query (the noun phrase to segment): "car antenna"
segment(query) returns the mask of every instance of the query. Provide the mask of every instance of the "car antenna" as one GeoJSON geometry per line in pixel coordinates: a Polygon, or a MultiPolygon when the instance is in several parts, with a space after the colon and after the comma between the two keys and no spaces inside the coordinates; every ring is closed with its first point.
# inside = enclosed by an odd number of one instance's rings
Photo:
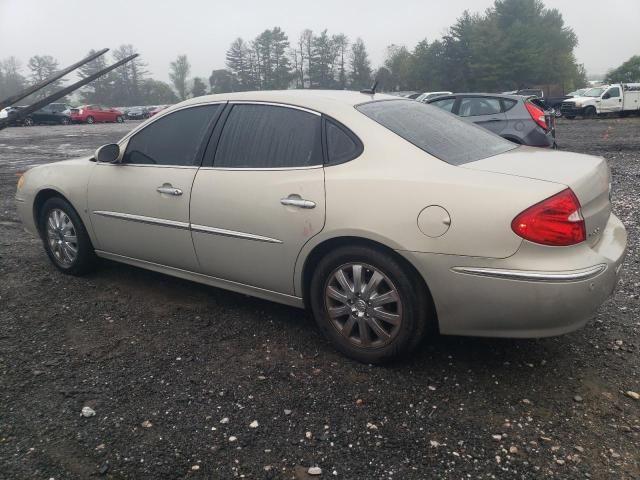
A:
{"type": "Polygon", "coordinates": [[[376,93],[376,89],[378,84],[378,80],[376,79],[373,84],[369,89],[364,89],[360,91],[360,93],[373,95],[376,93]]]}

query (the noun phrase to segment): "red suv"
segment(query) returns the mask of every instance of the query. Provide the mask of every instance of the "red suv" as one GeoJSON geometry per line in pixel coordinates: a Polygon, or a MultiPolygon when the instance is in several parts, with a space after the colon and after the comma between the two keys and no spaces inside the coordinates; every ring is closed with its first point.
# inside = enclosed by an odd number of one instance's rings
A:
{"type": "Polygon", "coordinates": [[[120,123],[124,122],[124,116],[122,112],[113,108],[108,108],[97,105],[86,105],[71,109],[71,118],[73,122],[92,124],[96,122],[115,122],[120,123]]]}

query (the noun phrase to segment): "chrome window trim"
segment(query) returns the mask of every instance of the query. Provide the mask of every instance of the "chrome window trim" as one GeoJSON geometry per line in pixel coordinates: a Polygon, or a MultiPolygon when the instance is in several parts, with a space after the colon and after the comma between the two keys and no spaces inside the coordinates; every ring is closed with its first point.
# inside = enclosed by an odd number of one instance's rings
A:
{"type": "MultiPolygon", "coordinates": [[[[166,116],[175,112],[194,107],[219,104],[227,104],[228,100],[218,100],[214,101],[193,103],[176,108],[173,109],[170,107],[160,112],[138,126],[123,137],[117,142],[120,147],[124,143],[128,142],[131,137],[143,129],[146,128],[165,116],[166,116]]],[[[124,150],[120,151],[123,155],[124,150]]]]}
{"type": "Polygon", "coordinates": [[[230,105],[240,104],[244,104],[263,105],[280,107],[293,109],[298,110],[312,114],[318,116],[323,116],[320,112],[315,111],[308,108],[286,103],[272,102],[267,101],[245,100],[228,100],[230,105]]]}
{"type": "Polygon", "coordinates": [[[312,165],[314,166],[292,167],[280,167],[268,168],[262,167],[258,168],[252,167],[200,167],[200,170],[209,170],[232,171],[279,171],[302,170],[306,170],[319,169],[323,168],[323,165],[312,165]]]}
{"type": "Polygon", "coordinates": [[[93,211],[93,214],[111,218],[113,218],[147,224],[189,230],[191,225],[188,223],[152,217],[117,212],[96,210],[98,211],[93,211]]]}
{"type": "Polygon", "coordinates": [[[197,170],[199,167],[195,165],[174,165],[142,164],[126,164],[118,162],[114,163],[97,162],[98,165],[103,166],[114,166],[120,168],[130,167],[143,168],[161,168],[182,169],[186,169],[197,170]]]}
{"type": "Polygon", "coordinates": [[[597,276],[607,269],[607,264],[599,264],[594,266],[580,270],[568,271],[530,271],[473,267],[454,267],[450,270],[455,273],[512,280],[535,282],[572,282],[588,280],[597,276]]]}
{"type": "Polygon", "coordinates": [[[280,244],[284,243],[281,240],[269,237],[237,231],[194,224],[191,224],[191,228],[194,232],[211,234],[230,237],[262,242],[280,244]]]}

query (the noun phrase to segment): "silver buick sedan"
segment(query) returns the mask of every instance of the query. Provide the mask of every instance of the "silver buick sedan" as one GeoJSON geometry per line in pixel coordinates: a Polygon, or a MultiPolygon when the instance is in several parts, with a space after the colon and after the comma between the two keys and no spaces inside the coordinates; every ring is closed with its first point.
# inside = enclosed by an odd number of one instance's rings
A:
{"type": "Polygon", "coordinates": [[[35,167],[20,178],[15,199],[26,229],[41,238],[53,265],[66,274],[80,275],[89,271],[100,257],[290,305],[310,308],[322,332],[339,351],[362,362],[379,363],[412,351],[428,333],[505,337],[539,337],[563,334],[583,326],[615,288],[626,247],[626,229],[611,211],[609,170],[604,158],[518,146],[435,107],[406,99],[378,94],[335,91],[285,91],[241,93],[198,97],[173,106],[140,125],[118,143],[99,147],[94,156],[35,167]]]}

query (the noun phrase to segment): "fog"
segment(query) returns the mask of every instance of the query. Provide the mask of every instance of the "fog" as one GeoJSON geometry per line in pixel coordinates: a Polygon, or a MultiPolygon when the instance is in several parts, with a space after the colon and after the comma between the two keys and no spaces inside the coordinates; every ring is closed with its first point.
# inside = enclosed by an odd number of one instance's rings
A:
{"type": "MultiPolygon", "coordinates": [[[[114,47],[129,42],[137,48],[155,79],[168,80],[168,63],[180,54],[187,54],[192,66],[192,75],[207,78],[213,68],[224,68],[225,53],[231,42],[239,36],[249,41],[264,29],[279,25],[288,35],[292,45],[303,29],[309,28],[317,32],[326,28],[331,33],[343,32],[351,39],[362,37],[367,47],[374,67],[384,62],[386,47],[391,44],[404,45],[411,48],[423,38],[438,39],[463,11],[480,12],[493,4],[492,0],[455,0],[439,1],[407,0],[400,2],[325,0],[321,2],[305,2],[290,0],[261,1],[257,0],[227,1],[193,0],[188,1],[128,0],[114,0],[95,2],[84,0],[0,0],[0,59],[13,55],[25,63],[33,54],[51,55],[59,60],[61,66],[72,63],[85,55],[90,48],[114,47]]],[[[584,64],[590,76],[604,73],[640,51],[640,2],[636,0],[611,0],[605,3],[576,0],[545,0],[545,6],[560,9],[567,25],[573,28],[579,39],[579,45],[575,51],[578,61],[584,64]]]]}

